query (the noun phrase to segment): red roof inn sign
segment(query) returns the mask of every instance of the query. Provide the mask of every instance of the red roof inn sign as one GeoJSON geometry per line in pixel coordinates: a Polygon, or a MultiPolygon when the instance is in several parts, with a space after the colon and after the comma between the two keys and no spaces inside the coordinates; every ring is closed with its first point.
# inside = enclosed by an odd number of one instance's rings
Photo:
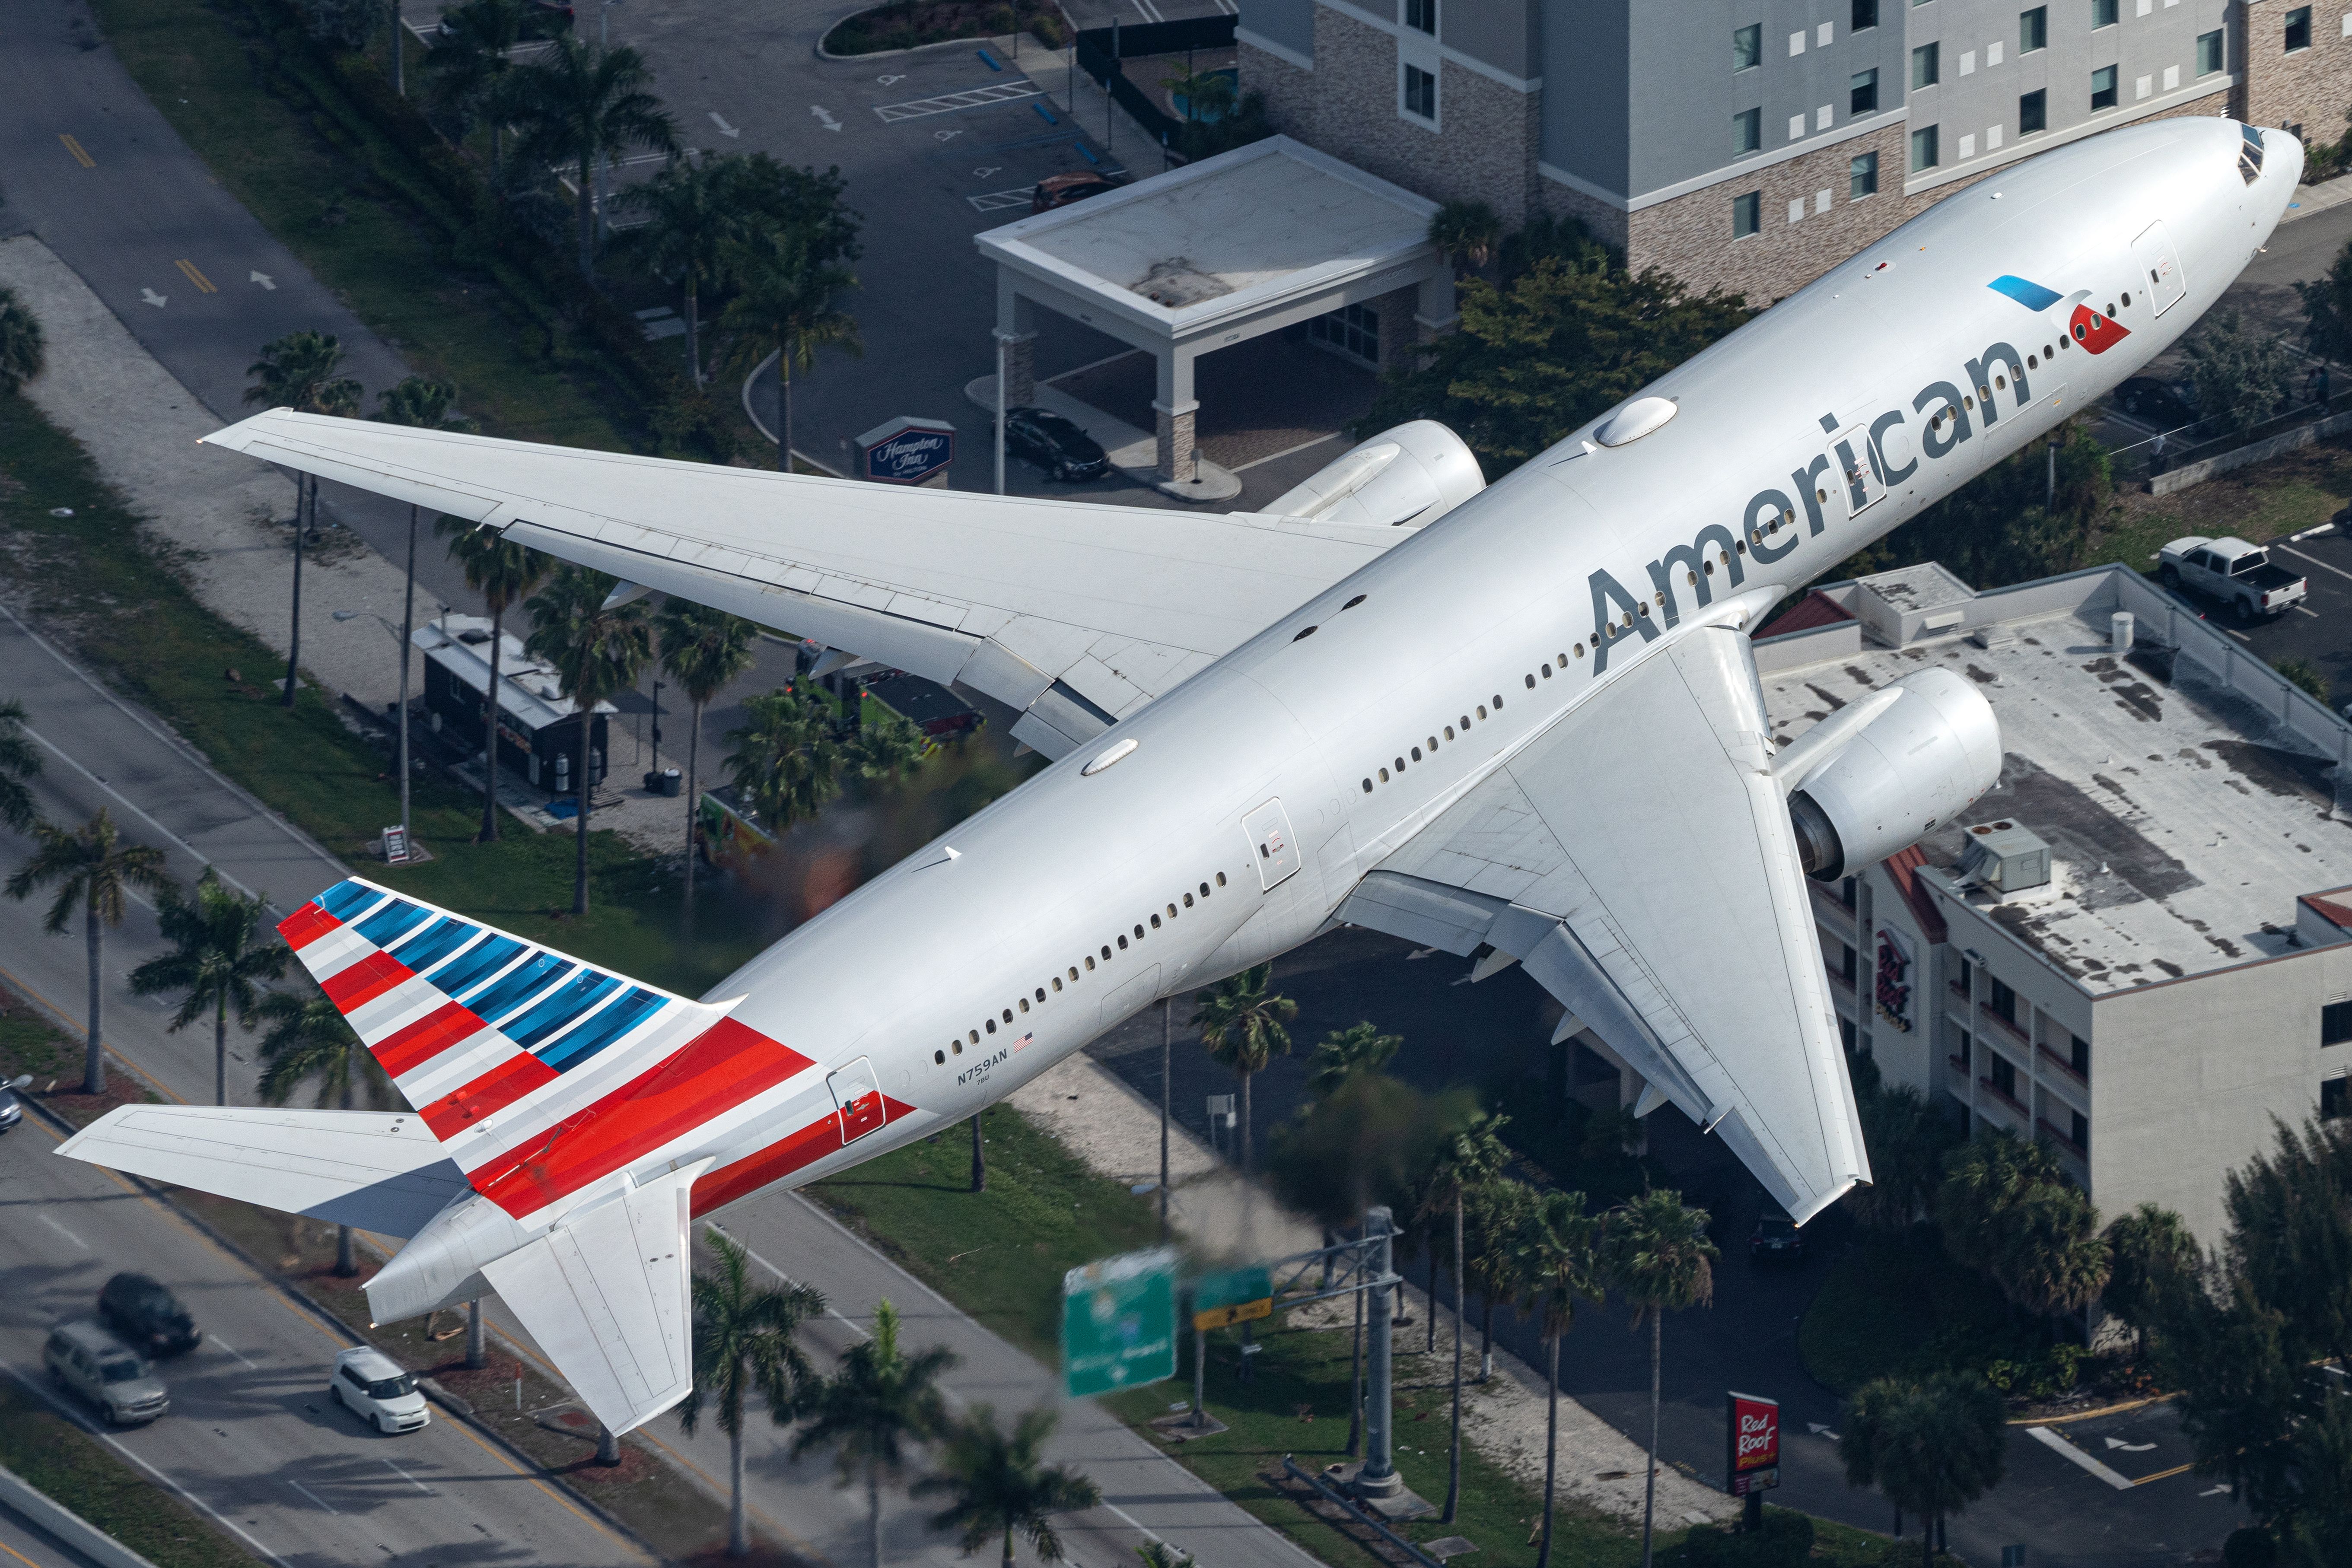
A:
{"type": "Polygon", "coordinates": [[[1780,1452],[1780,1408],[1777,1401],[1727,1392],[1727,1490],[1730,1495],[1744,1498],[1778,1486],[1780,1452]]]}

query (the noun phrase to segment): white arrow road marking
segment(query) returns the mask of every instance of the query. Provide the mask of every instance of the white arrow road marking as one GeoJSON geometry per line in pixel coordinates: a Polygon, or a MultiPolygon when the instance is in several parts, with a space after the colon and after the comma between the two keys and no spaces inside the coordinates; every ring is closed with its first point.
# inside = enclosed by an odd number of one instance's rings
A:
{"type": "Polygon", "coordinates": [[[167,297],[158,294],[150,288],[142,288],[142,298],[143,301],[157,308],[163,308],[167,302],[167,297]]]}
{"type": "Polygon", "coordinates": [[[824,107],[812,105],[811,110],[812,116],[818,120],[825,130],[838,132],[842,128],[842,124],[824,107]]]}
{"type": "Polygon", "coordinates": [[[249,275],[250,281],[262,287],[267,290],[274,291],[276,285],[270,277],[257,270],[252,270],[249,275]]]}
{"type": "Polygon", "coordinates": [[[2106,1446],[2110,1450],[2117,1449],[2136,1453],[2151,1451],[2158,1446],[2153,1443],[2131,1444],[2114,1436],[2107,1436],[2105,1440],[2106,1446]]]}
{"type": "Polygon", "coordinates": [[[2025,1429],[2028,1435],[2117,1490],[2129,1490],[2134,1483],[2047,1426],[2030,1426],[2025,1429]]]}
{"type": "Polygon", "coordinates": [[[1823,1436],[1832,1441],[1840,1441],[1840,1435],[1824,1425],[1814,1423],[1808,1423],[1808,1429],[1811,1434],[1823,1436]]]}
{"type": "Polygon", "coordinates": [[[740,137],[740,130],[731,126],[721,115],[715,111],[711,111],[709,116],[722,134],[731,138],[740,137]]]}
{"type": "Polygon", "coordinates": [[[2225,1495],[2231,1490],[2227,1485],[2218,1485],[2197,1494],[2200,1497],[2210,1497],[2220,1495],[2225,1495]]]}

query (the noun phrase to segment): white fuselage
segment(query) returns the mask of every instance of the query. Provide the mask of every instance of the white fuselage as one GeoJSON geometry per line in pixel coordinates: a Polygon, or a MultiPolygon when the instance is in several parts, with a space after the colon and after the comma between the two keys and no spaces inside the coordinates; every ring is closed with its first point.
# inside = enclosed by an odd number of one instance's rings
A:
{"type": "MultiPolygon", "coordinates": [[[[1674,419],[1628,446],[1600,448],[1580,430],[793,932],[710,993],[743,999],[735,1016],[812,1058],[818,1069],[716,1119],[640,1169],[707,1153],[727,1165],[833,1110],[823,1074],[866,1058],[885,1094],[918,1109],[787,1178],[813,1180],[973,1113],[1149,1004],[1277,955],[1318,933],[1358,880],[1532,737],[1701,619],[1752,616],[2137,373],[2200,316],[2268,237],[2296,184],[2301,149],[2275,131],[2259,179],[2241,178],[2237,122],[2180,118],[2116,132],[1999,173],[1944,201],[1645,390],[1679,405],[1674,419]],[[2185,292],[2159,313],[2134,240],[2161,222],[2185,292]],[[2102,353],[2060,344],[2079,300],[2128,333],[2102,353]],[[2002,276],[2030,280],[2059,300],[2039,310],[1990,285],[2002,276]],[[1087,763],[1129,738],[1135,749],[1088,777],[1087,763]],[[1277,801],[1286,846],[1253,814],[1277,801]],[[1857,511],[1843,468],[1870,468],[1857,511]],[[1958,400],[1957,423],[1929,420],[1958,400]]],[[[1649,767],[1643,756],[1594,757],[1593,768],[1649,767]]]]}

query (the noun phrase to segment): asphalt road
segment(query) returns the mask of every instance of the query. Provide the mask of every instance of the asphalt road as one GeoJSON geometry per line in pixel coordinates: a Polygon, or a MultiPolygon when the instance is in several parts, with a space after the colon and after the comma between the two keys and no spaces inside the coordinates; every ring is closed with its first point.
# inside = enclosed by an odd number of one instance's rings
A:
{"type": "Polygon", "coordinates": [[[9,1563],[21,1564],[25,1568],[98,1568],[91,1559],[70,1548],[5,1506],[0,1506],[0,1552],[9,1563]]]}

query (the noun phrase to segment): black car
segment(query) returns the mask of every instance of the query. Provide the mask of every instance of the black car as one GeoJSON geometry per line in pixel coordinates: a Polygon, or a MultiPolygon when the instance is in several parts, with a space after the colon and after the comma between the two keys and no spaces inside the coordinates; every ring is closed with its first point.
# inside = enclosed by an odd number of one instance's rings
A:
{"type": "Polygon", "coordinates": [[[2172,431],[2196,422],[2200,418],[2194,387],[2186,382],[2168,382],[2147,376],[2135,376],[2120,384],[2113,396],[2116,408],[2159,431],[2172,431]]]}
{"type": "Polygon", "coordinates": [[[1062,416],[1036,406],[1021,406],[1007,411],[1005,435],[1007,448],[1063,482],[1101,479],[1110,470],[1105,449],[1077,425],[1062,416]]]}
{"type": "Polygon", "coordinates": [[[154,1356],[182,1353],[198,1345],[204,1336],[186,1310],[163,1284],[145,1275],[125,1271],[110,1278],[100,1290],[97,1316],[118,1337],[145,1355],[154,1356]]]}
{"type": "Polygon", "coordinates": [[[1802,1234],[1789,1215],[1777,1207],[1768,1205],[1760,1214],[1749,1238],[1748,1248],[1751,1264],[1794,1263],[1803,1260],[1807,1244],[1802,1234]]]}

